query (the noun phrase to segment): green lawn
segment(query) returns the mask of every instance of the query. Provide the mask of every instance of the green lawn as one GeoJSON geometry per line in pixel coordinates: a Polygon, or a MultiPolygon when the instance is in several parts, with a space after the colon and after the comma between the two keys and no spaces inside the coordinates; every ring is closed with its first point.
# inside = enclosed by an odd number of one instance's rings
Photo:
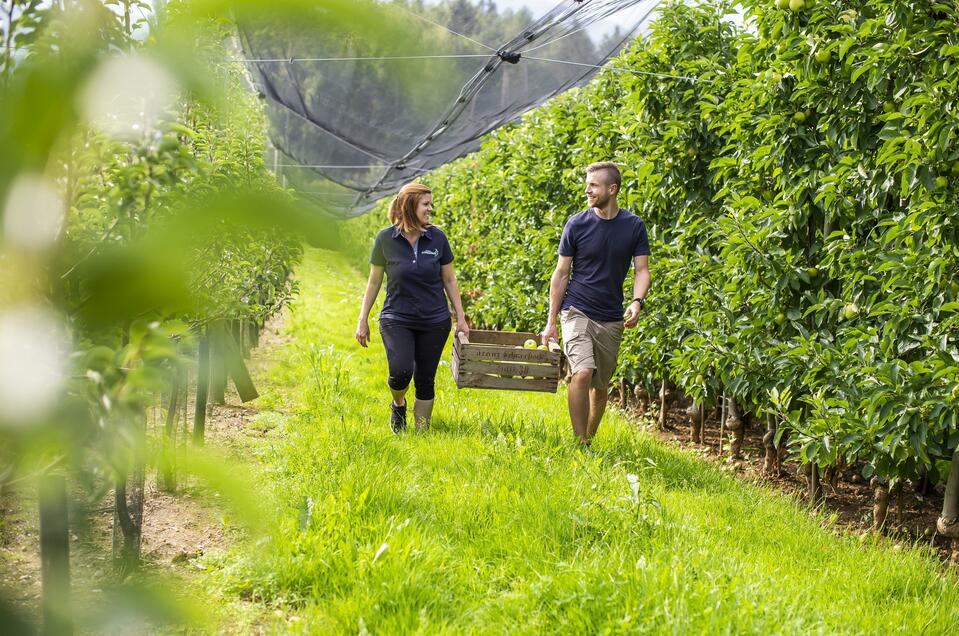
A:
{"type": "Polygon", "coordinates": [[[277,391],[263,399],[265,408],[282,406],[293,415],[269,420],[276,425],[258,449],[262,488],[280,503],[280,518],[269,540],[252,541],[211,562],[208,583],[220,590],[222,603],[252,598],[269,629],[313,632],[430,633],[862,633],[955,634],[959,628],[959,584],[929,553],[916,549],[893,550],[886,541],[844,535],[783,496],[738,481],[692,455],[666,447],[609,412],[590,451],[579,451],[568,428],[564,395],[455,389],[446,356],[439,371],[433,430],[396,436],[389,431],[385,356],[377,332],[371,349],[363,351],[352,338],[365,276],[331,253],[312,251],[298,271],[302,289],[286,328],[293,339],[269,377],[277,391]]]}

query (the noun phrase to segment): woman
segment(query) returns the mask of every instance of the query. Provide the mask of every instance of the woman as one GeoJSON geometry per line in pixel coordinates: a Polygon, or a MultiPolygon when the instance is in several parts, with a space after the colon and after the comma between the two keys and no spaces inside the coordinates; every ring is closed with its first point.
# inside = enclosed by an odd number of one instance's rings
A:
{"type": "Polygon", "coordinates": [[[392,394],[390,426],[395,434],[406,428],[406,394],[412,379],[415,386],[414,421],[418,429],[425,430],[429,427],[435,397],[434,380],[441,355],[451,329],[450,313],[443,292],[452,302],[456,317],[456,332],[469,333],[452,263],[454,258],[445,234],[429,222],[434,208],[431,190],[426,185],[411,183],[404,186],[390,205],[389,214],[391,226],[377,233],[370,258],[371,268],[355,336],[361,346],[367,347],[370,340],[369,313],[381,286],[385,271],[387,278],[386,298],[380,314],[380,331],[386,350],[389,372],[388,384],[392,394]]]}

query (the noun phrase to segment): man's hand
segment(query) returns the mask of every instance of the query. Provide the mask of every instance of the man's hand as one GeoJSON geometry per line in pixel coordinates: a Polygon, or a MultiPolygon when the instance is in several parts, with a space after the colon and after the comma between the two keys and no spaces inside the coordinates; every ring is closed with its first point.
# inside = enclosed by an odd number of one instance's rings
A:
{"type": "Polygon", "coordinates": [[[639,302],[632,302],[625,311],[623,316],[625,329],[633,327],[637,324],[641,310],[639,302]]]}
{"type": "Polygon", "coordinates": [[[360,320],[357,325],[355,336],[358,343],[363,347],[367,347],[370,340],[370,331],[368,321],[364,320],[360,320]]]}
{"type": "Polygon", "coordinates": [[[549,322],[546,327],[541,333],[541,344],[548,346],[549,342],[552,341],[558,342],[558,336],[557,327],[554,322],[549,322]]]}

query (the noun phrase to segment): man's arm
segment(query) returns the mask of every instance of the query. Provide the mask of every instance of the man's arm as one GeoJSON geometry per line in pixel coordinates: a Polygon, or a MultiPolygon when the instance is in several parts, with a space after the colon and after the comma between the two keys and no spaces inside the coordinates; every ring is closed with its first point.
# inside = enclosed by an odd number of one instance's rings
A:
{"type": "Polygon", "coordinates": [[[546,344],[551,340],[558,341],[557,320],[561,305],[566,292],[569,281],[572,263],[572,256],[559,256],[557,265],[551,277],[549,293],[549,310],[547,324],[542,333],[542,343],[546,344]]]}
{"type": "MultiPolygon", "coordinates": [[[[633,298],[645,298],[650,287],[651,282],[650,273],[648,267],[648,256],[634,256],[634,265],[633,298]]],[[[640,302],[636,301],[630,303],[624,314],[624,326],[628,328],[636,325],[641,311],[640,302]]]]}

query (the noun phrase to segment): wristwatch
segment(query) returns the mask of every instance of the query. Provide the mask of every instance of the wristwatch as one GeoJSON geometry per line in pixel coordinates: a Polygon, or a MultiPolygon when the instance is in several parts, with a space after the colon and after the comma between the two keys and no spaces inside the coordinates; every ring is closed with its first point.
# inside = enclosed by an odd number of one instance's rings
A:
{"type": "Polygon", "coordinates": [[[644,308],[645,300],[643,297],[632,298],[631,304],[638,301],[640,305],[640,309],[642,310],[644,308]]]}

